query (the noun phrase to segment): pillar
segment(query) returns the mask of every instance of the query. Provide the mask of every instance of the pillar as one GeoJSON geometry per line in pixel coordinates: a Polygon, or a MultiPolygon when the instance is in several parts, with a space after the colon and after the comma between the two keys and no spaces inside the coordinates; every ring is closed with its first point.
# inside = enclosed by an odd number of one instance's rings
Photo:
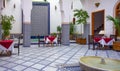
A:
{"type": "MultiPolygon", "coordinates": [[[[1,17],[1,12],[3,8],[3,0],[0,0],[0,15],[1,17]]],[[[2,26],[0,22],[0,39],[2,39],[2,26]]]]}
{"type": "Polygon", "coordinates": [[[70,45],[69,37],[69,33],[70,29],[69,31],[70,27],[69,23],[71,22],[70,19],[70,15],[71,11],[70,13],[71,9],[71,6],[72,0],[60,0],[60,8],[61,12],[62,24],[62,32],[61,36],[62,34],[61,41],[62,45],[70,45]]]}
{"type": "Polygon", "coordinates": [[[31,16],[32,4],[32,0],[22,0],[21,4],[22,4],[23,18],[23,46],[26,47],[30,47],[31,43],[31,16]]]}

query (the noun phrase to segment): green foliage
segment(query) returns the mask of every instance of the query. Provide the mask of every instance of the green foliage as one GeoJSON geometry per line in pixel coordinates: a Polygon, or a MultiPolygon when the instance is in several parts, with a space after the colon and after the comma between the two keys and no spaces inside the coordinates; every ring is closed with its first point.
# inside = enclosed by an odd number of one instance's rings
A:
{"type": "Polygon", "coordinates": [[[75,11],[74,9],[74,16],[79,20],[76,20],[76,23],[81,24],[86,24],[87,22],[88,17],[89,18],[88,12],[84,10],[80,9],[81,10],[76,9],[75,11]]]}
{"type": "Polygon", "coordinates": [[[57,36],[57,33],[53,32],[55,33],[51,33],[52,36],[57,36]]]}
{"type": "Polygon", "coordinates": [[[47,2],[47,0],[44,0],[44,2],[47,2]]]}
{"type": "Polygon", "coordinates": [[[57,32],[61,33],[61,29],[62,30],[61,26],[57,26],[57,32]]]}
{"type": "Polygon", "coordinates": [[[10,33],[11,28],[12,30],[12,24],[11,24],[13,20],[14,22],[14,18],[11,14],[11,16],[4,15],[1,15],[1,22],[3,33],[3,37],[5,37],[9,35],[10,33]]]}
{"type": "Polygon", "coordinates": [[[105,18],[107,18],[107,20],[109,20],[113,22],[115,27],[118,31],[119,36],[120,34],[120,18],[116,17],[115,18],[109,15],[105,18]]]}
{"type": "Polygon", "coordinates": [[[75,30],[74,25],[71,21],[70,26],[70,35],[73,35],[75,30]]]}

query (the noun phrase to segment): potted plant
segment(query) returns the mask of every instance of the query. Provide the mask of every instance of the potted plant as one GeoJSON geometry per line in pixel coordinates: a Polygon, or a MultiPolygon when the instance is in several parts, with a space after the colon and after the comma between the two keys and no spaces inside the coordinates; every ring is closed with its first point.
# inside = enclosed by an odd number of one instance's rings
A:
{"type": "Polygon", "coordinates": [[[105,18],[108,18],[106,19],[112,21],[115,27],[118,34],[119,36],[120,34],[120,18],[116,17],[115,18],[109,15],[105,18]]]}
{"type": "MultiPolygon", "coordinates": [[[[88,25],[85,23],[87,23],[87,19],[89,18],[88,12],[82,9],[78,10],[80,9],[76,9],[75,11],[74,9],[74,17],[78,18],[76,20],[77,25],[78,24],[85,24],[87,25],[83,25],[85,26],[88,25]]],[[[75,38],[78,39],[84,39],[80,37],[81,38],[75,38]]],[[[81,31],[82,31],[82,27],[81,26],[81,31]]],[[[87,39],[87,34],[86,37],[87,39]]],[[[89,31],[89,30],[88,29],[88,31],[89,31]]],[[[81,32],[81,33],[82,33],[82,32],[81,32]]]]}
{"type": "Polygon", "coordinates": [[[71,21],[70,23],[70,39],[73,40],[74,38],[74,34],[75,30],[74,25],[71,21]]]}
{"type": "Polygon", "coordinates": [[[74,9],[74,16],[77,18],[76,23],[79,24],[86,24],[87,22],[88,17],[89,18],[88,12],[82,9],[78,10],[77,8],[75,11],[74,9]]]}
{"type": "Polygon", "coordinates": [[[61,33],[62,28],[60,27],[62,26],[57,26],[57,32],[60,33],[61,33]]]}
{"type": "Polygon", "coordinates": [[[1,15],[1,19],[2,31],[3,31],[2,35],[3,39],[8,39],[6,38],[10,35],[10,31],[12,28],[12,22],[14,21],[14,17],[12,15],[10,16],[5,15],[1,15]]]}
{"type": "MultiPolygon", "coordinates": [[[[78,10],[77,8],[75,11],[74,9],[74,16],[77,18],[76,23],[79,24],[86,24],[87,22],[88,17],[89,18],[88,12],[82,9],[78,10]]],[[[82,31],[82,26],[81,29],[82,31]]]]}

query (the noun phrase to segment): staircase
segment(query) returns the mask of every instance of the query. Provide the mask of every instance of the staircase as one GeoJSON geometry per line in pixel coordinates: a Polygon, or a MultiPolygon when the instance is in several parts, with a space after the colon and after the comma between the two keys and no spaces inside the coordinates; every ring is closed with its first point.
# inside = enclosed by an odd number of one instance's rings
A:
{"type": "Polygon", "coordinates": [[[98,25],[95,27],[94,34],[100,34],[98,33],[102,30],[104,30],[104,24],[100,24],[102,25],[98,25]]]}

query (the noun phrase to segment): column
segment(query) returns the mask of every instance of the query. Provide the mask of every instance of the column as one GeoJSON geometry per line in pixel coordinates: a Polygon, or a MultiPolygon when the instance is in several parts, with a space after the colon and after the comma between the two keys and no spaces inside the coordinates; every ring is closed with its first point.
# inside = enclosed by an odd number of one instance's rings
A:
{"type": "Polygon", "coordinates": [[[70,29],[69,31],[70,25],[69,26],[70,20],[70,15],[71,11],[70,13],[71,9],[71,6],[72,0],[60,0],[60,7],[61,11],[62,23],[62,32],[61,37],[62,35],[61,40],[62,45],[70,45],[69,37],[69,33],[70,29]]]}
{"type": "MultiPolygon", "coordinates": [[[[3,8],[3,0],[0,0],[0,15],[1,17],[1,12],[3,8]]],[[[0,22],[0,39],[2,39],[2,26],[0,22]]]]}
{"type": "Polygon", "coordinates": [[[30,47],[31,43],[31,16],[32,4],[32,0],[21,0],[22,2],[21,1],[22,6],[23,16],[23,46],[26,47],[30,47]]]}

